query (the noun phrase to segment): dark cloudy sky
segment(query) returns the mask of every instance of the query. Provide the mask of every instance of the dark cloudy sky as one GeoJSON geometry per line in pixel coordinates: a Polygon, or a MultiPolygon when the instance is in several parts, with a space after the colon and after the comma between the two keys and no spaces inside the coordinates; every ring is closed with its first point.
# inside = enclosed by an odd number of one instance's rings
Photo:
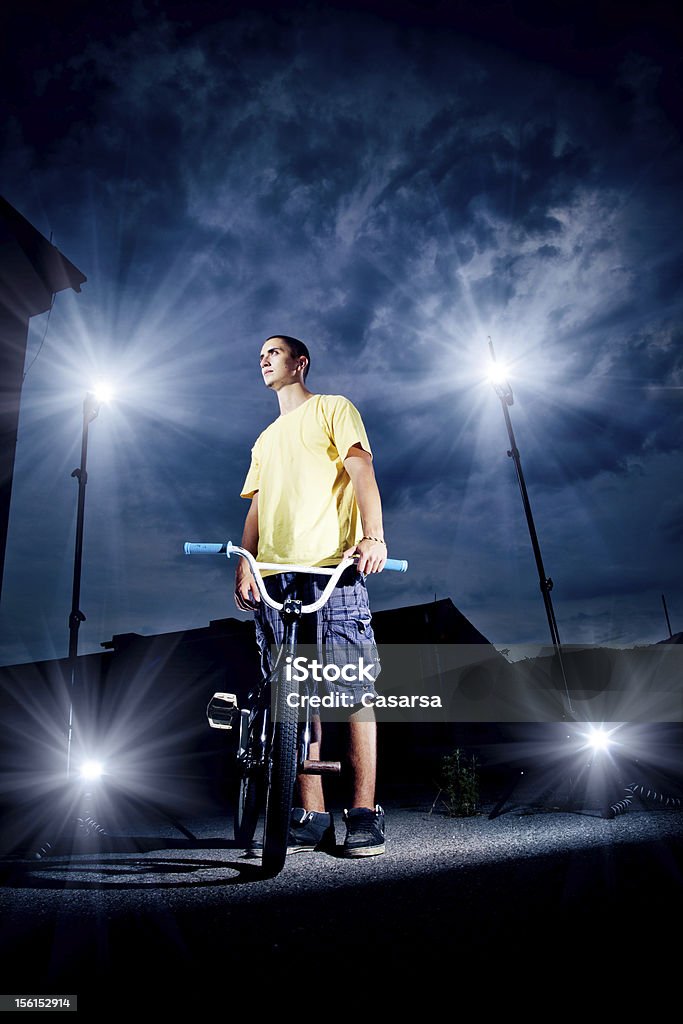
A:
{"type": "Polygon", "coordinates": [[[488,335],[508,367],[515,397],[512,414],[563,641],[628,644],[666,636],[660,594],[667,595],[674,630],[683,629],[683,459],[681,33],[670,4],[509,4],[252,4],[126,3],[8,3],[3,12],[1,193],[89,277],[81,294],[59,293],[52,314],[32,320],[23,397],[3,602],[0,658],[4,664],[66,654],[71,581],[82,398],[94,376],[114,379],[120,398],[91,427],[80,647],[85,653],[119,632],[151,633],[196,626],[237,613],[232,600],[232,565],[184,558],[183,540],[239,540],[247,504],[238,497],[253,440],[278,411],[257,370],[260,343],[278,330],[304,338],[312,349],[311,390],[346,394],[362,411],[373,446],[391,554],[410,559],[410,574],[371,580],[375,609],[448,597],[497,645],[547,641],[548,631],[500,405],[485,379],[488,335]]]}

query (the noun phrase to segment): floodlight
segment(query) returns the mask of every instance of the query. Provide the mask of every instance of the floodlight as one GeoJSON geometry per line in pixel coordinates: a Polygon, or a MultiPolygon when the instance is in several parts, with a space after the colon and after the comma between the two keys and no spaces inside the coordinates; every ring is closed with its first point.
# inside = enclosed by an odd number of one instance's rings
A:
{"type": "Polygon", "coordinates": [[[102,763],[94,760],[85,761],[81,766],[80,771],[81,778],[88,780],[98,780],[104,773],[104,767],[102,763]]]}
{"type": "Polygon", "coordinates": [[[600,727],[599,728],[591,727],[586,737],[588,745],[596,752],[608,749],[612,742],[610,735],[604,728],[600,727]]]}

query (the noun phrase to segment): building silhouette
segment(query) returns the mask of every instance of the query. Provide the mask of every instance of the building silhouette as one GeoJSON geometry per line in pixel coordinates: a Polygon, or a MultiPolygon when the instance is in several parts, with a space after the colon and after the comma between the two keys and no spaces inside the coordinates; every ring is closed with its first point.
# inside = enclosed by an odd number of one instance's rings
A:
{"type": "Polygon", "coordinates": [[[32,226],[7,200],[0,196],[0,594],[2,586],[20,404],[30,317],[50,310],[56,292],[69,288],[79,292],[86,278],[63,254],[32,226]]]}

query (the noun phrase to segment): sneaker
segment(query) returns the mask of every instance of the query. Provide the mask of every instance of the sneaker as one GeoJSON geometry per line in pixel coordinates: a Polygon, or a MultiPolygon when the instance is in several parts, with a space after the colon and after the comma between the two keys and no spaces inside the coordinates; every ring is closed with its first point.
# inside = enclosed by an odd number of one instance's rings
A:
{"type": "Polygon", "coordinates": [[[385,837],[384,810],[377,804],[375,809],[365,808],[354,808],[344,811],[343,818],[347,827],[347,833],[343,849],[344,856],[351,857],[373,856],[385,853],[385,837]]]}
{"type": "Polygon", "coordinates": [[[334,825],[331,813],[314,811],[307,811],[303,808],[292,808],[287,855],[303,852],[319,850],[333,850],[336,844],[334,825]]]}

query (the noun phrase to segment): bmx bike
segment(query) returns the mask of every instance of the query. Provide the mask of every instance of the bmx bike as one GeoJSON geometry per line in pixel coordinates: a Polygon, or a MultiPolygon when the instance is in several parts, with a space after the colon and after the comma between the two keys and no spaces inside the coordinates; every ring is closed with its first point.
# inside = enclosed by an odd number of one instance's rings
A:
{"type": "MultiPolygon", "coordinates": [[[[270,877],[282,871],[286,859],[294,788],[298,774],[337,774],[342,767],[339,762],[310,759],[311,725],[310,703],[306,703],[305,717],[301,715],[292,694],[296,694],[297,681],[288,678],[284,686],[284,665],[295,658],[301,616],[317,612],[326,604],[343,573],[355,563],[353,558],[345,559],[335,567],[304,566],[274,563],[259,563],[250,552],[229,542],[222,544],[187,542],[184,546],[185,554],[234,554],[247,560],[263,601],[279,613],[284,627],[284,637],[270,674],[259,681],[248,695],[247,707],[239,707],[237,695],[232,693],[215,693],[207,708],[207,718],[212,728],[238,730],[236,757],[238,768],[239,786],[236,800],[234,829],[236,841],[246,849],[252,849],[254,837],[261,815],[265,811],[262,850],[262,871],[270,877]],[[285,597],[284,602],[277,602],[268,594],[260,569],[326,576],[330,578],[316,602],[305,605],[295,597],[285,597]]],[[[383,569],[403,572],[407,571],[407,561],[387,558],[383,569]]]]}

